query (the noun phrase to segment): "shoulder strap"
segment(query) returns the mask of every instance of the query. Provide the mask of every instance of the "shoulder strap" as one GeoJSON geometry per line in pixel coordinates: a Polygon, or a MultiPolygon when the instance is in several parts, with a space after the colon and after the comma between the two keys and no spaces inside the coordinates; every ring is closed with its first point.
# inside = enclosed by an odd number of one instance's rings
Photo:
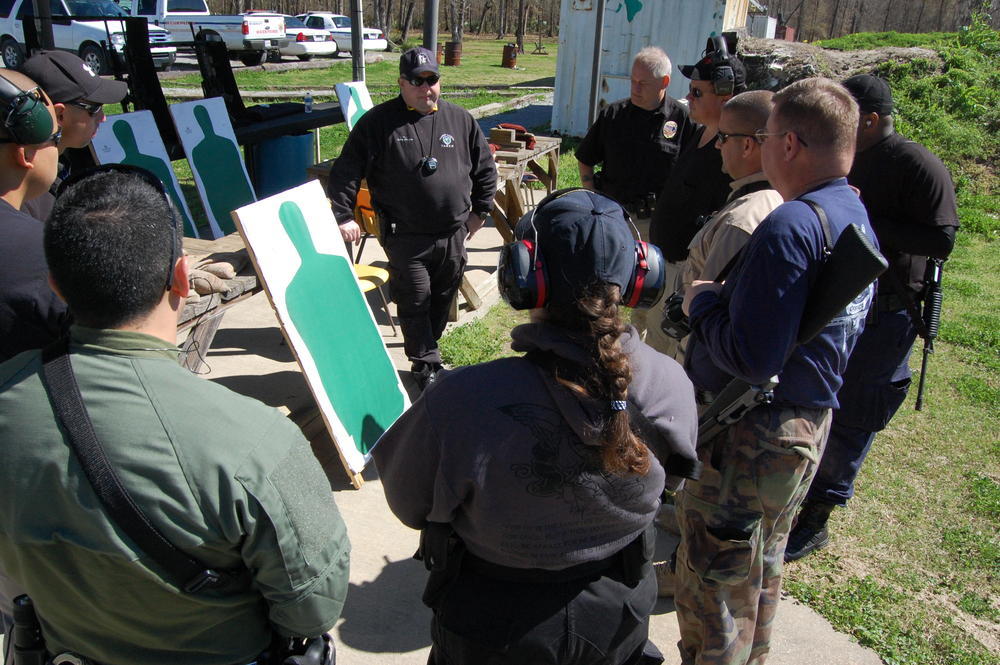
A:
{"type": "Polygon", "coordinates": [[[96,434],[74,375],[68,351],[68,339],[64,338],[52,344],[43,351],[42,381],[50,399],[57,419],[63,428],[86,476],[111,520],[131,538],[139,548],[165,569],[170,577],[187,593],[194,593],[205,588],[219,587],[233,577],[224,571],[214,570],[176,548],[150,521],[133,499],[121,481],[96,434]]]}
{"type": "Polygon", "coordinates": [[[805,203],[811,208],[818,218],[821,225],[824,237],[824,259],[831,254],[834,244],[832,237],[832,233],[827,216],[821,206],[812,200],[801,198],[799,200],[805,203]]]}

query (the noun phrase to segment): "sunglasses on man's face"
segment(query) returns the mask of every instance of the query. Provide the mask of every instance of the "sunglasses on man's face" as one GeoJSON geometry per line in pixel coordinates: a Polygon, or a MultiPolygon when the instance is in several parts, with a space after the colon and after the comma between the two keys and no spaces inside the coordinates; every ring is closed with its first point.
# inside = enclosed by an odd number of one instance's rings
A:
{"type": "Polygon", "coordinates": [[[406,79],[409,84],[414,87],[419,87],[425,84],[432,86],[438,83],[441,77],[433,74],[427,77],[415,77],[406,79]]]}
{"type": "Polygon", "coordinates": [[[88,113],[90,116],[94,116],[101,112],[103,105],[102,103],[91,102],[84,100],[75,100],[67,103],[67,105],[71,105],[81,109],[88,113]]]}

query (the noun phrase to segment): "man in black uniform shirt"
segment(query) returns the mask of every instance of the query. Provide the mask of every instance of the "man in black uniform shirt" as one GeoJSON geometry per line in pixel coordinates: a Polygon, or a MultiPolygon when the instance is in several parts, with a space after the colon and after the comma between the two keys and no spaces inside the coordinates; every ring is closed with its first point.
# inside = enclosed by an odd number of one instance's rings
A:
{"type": "MultiPolygon", "coordinates": [[[[721,153],[714,147],[723,104],[737,94],[746,90],[746,73],[741,61],[735,55],[729,55],[721,38],[708,40],[710,46],[703,58],[695,64],[681,67],[682,74],[692,80],[687,98],[691,120],[700,125],[684,143],[677,161],[656,202],[650,228],[650,240],[660,248],[664,255],[667,271],[664,298],[670,295],[680,284],[681,266],[687,256],[688,246],[704,220],[723,205],[730,191],[731,178],[722,170],[721,153]]],[[[678,341],[660,331],[663,308],[663,299],[649,308],[649,322],[645,337],[646,344],[672,357],[677,353],[678,341]]]]}
{"type": "Polygon", "coordinates": [[[98,77],[78,56],[65,51],[43,50],[28,58],[24,66],[24,73],[38,83],[50,97],[62,134],[59,147],[60,159],[59,176],[48,192],[26,203],[22,210],[42,221],[48,217],[54,203],[54,194],[61,180],[68,176],[70,161],[64,152],[69,148],[85,148],[90,144],[99,127],[106,119],[103,109],[104,104],[120,103],[128,92],[128,87],[124,82],[98,77]]]}
{"type": "Polygon", "coordinates": [[[24,202],[45,194],[56,177],[58,165],[58,126],[52,103],[33,80],[18,72],[3,70],[2,77],[21,94],[9,98],[6,91],[0,101],[0,180],[0,363],[26,350],[40,348],[57,338],[68,328],[69,320],[65,303],[53,292],[48,283],[48,269],[43,250],[43,223],[20,210],[24,202]],[[44,110],[39,112],[37,106],[42,106],[51,117],[51,125],[43,133],[49,138],[39,141],[41,134],[33,129],[38,119],[44,125],[44,110]]]}
{"type": "Polygon", "coordinates": [[[583,186],[603,193],[618,201],[629,213],[643,240],[648,241],[650,218],[656,195],[670,174],[681,148],[691,136],[695,127],[689,118],[687,108],[667,94],[672,67],[670,60],[662,49],[650,46],[639,51],[632,63],[630,97],[605,106],[576,150],[576,156],[583,186]],[[602,164],[602,171],[596,175],[594,169],[597,164],[602,164]]]}
{"type": "Polygon", "coordinates": [[[792,561],[828,545],[827,519],[835,506],[844,506],[853,495],[855,479],[877,433],[885,427],[905,399],[910,383],[909,356],[918,331],[911,317],[922,297],[927,257],[946,259],[953,247],[958,221],[953,182],[945,165],[923,146],[894,132],[892,91],[884,80],[868,75],[856,75],[843,82],[858,102],[861,111],[855,160],[847,181],[858,188],[884,256],[889,260],[889,271],[879,278],[876,300],[866,327],[851,355],[838,395],[839,409],[835,411],[826,450],[789,540],[784,559],[792,561]]]}
{"type": "Polygon", "coordinates": [[[390,286],[404,338],[404,349],[412,364],[411,371],[420,388],[434,380],[442,364],[437,342],[445,328],[450,304],[458,289],[466,260],[465,241],[481,228],[492,205],[497,180],[495,164],[483,133],[471,115],[460,107],[440,100],[440,78],[434,54],[419,46],[404,53],[400,59],[400,96],[372,108],[357,122],[330,173],[328,193],[345,242],[359,242],[362,231],[352,215],[360,180],[366,178],[380,222],[382,243],[389,260],[390,286]]]}

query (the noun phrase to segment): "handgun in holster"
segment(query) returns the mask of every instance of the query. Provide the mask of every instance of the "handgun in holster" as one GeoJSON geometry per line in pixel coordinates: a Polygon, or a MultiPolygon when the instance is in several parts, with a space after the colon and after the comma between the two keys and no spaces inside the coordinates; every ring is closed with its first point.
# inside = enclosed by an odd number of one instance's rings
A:
{"type": "Polygon", "coordinates": [[[655,524],[653,522],[644,530],[628,545],[620,553],[623,571],[623,582],[630,587],[637,585],[645,576],[653,557],[655,545],[655,524]]]}
{"type": "Polygon", "coordinates": [[[430,573],[422,599],[425,605],[434,608],[452,582],[458,576],[465,547],[461,539],[455,532],[450,523],[429,522],[421,532],[420,545],[413,558],[422,561],[425,567],[430,573]]]}

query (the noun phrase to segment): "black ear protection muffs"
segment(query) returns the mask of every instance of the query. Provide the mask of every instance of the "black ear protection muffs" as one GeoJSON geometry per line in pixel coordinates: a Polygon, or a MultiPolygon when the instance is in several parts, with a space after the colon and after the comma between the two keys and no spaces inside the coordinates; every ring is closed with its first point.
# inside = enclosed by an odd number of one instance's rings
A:
{"type": "MultiPolygon", "coordinates": [[[[519,310],[539,308],[545,306],[549,300],[549,282],[547,269],[534,226],[534,216],[550,202],[572,192],[590,190],[574,187],[555,191],[543,199],[530,214],[529,220],[532,226],[532,237],[509,243],[501,249],[498,266],[498,285],[501,296],[513,308],[519,310]]],[[[631,307],[649,307],[658,299],[665,285],[664,259],[658,247],[642,241],[635,241],[636,262],[633,272],[621,295],[621,304],[631,307]]],[[[639,236],[627,212],[622,208],[624,218],[633,229],[634,235],[639,236]]]]}
{"type": "Polygon", "coordinates": [[[730,64],[727,42],[722,36],[711,36],[708,41],[708,49],[711,54],[711,61],[714,68],[712,72],[712,82],[714,93],[719,96],[733,95],[735,91],[735,72],[730,64]]]}
{"type": "Polygon", "coordinates": [[[3,141],[20,145],[36,145],[46,142],[52,137],[54,128],[52,116],[39,89],[24,91],[4,77],[0,76],[0,115],[3,127],[10,136],[10,140],[3,141]]]}

